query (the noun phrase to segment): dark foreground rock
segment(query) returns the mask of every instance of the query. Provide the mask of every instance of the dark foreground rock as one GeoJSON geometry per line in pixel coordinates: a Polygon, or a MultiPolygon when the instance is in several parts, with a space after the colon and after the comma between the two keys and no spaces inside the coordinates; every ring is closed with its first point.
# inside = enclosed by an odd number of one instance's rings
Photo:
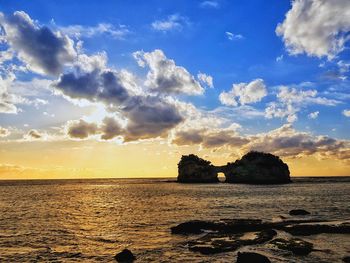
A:
{"type": "Polygon", "coordinates": [[[220,172],[224,173],[226,179],[225,182],[230,183],[262,184],[282,184],[291,182],[289,169],[287,164],[284,163],[279,157],[272,154],[252,151],[243,156],[241,159],[223,166],[213,166],[210,162],[200,158],[197,156],[192,154],[182,157],[178,165],[178,174],[177,181],[181,183],[214,183],[219,182],[218,177],[218,173],[220,172]]]}
{"type": "Polygon", "coordinates": [[[308,255],[313,249],[313,244],[309,242],[299,239],[294,238],[292,239],[287,240],[285,239],[279,238],[271,241],[271,244],[275,245],[280,249],[291,251],[293,254],[300,255],[308,255]]]}
{"type": "Polygon", "coordinates": [[[271,263],[271,261],[265,256],[257,253],[251,252],[238,252],[237,259],[236,263],[271,263]]]}
{"type": "Polygon", "coordinates": [[[136,261],[136,258],[130,250],[126,249],[125,249],[119,253],[114,256],[116,257],[114,257],[117,262],[128,263],[132,263],[135,259],[136,261]]]}
{"type": "Polygon", "coordinates": [[[298,255],[306,255],[313,250],[313,244],[303,240],[294,238],[290,239],[279,239],[271,240],[277,235],[276,230],[287,232],[293,235],[309,235],[325,233],[346,234],[350,234],[350,226],[349,222],[340,223],[338,222],[322,222],[316,219],[285,220],[274,222],[268,222],[257,219],[224,219],[215,221],[208,221],[194,220],[182,223],[171,228],[172,234],[180,234],[184,235],[195,234],[202,234],[207,231],[205,235],[193,240],[187,242],[189,250],[206,254],[212,254],[237,250],[241,247],[265,243],[269,241],[280,249],[288,250],[298,255]]]}
{"type": "Polygon", "coordinates": [[[259,219],[223,219],[216,221],[211,221],[193,220],[185,222],[171,228],[171,232],[174,234],[185,234],[183,235],[192,234],[199,234],[205,231],[215,231],[223,233],[238,233],[258,231],[272,228],[273,224],[268,222],[264,222],[259,219]]]}
{"type": "Polygon", "coordinates": [[[310,215],[310,212],[307,211],[302,209],[293,209],[295,210],[290,210],[289,213],[289,215],[295,216],[302,215],[310,215]]]}

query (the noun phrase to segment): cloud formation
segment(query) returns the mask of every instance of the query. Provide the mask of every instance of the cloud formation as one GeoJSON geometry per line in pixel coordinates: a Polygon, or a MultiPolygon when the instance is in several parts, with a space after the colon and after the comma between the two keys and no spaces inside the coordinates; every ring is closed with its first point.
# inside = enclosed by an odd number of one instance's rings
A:
{"type": "Polygon", "coordinates": [[[8,137],[6,136],[10,135],[10,131],[7,129],[0,126],[0,137],[8,137]]]}
{"type": "Polygon", "coordinates": [[[220,101],[223,105],[232,106],[238,106],[238,103],[242,105],[258,102],[262,100],[267,94],[267,90],[263,80],[261,79],[255,79],[249,83],[245,83],[233,84],[231,90],[227,92],[222,92],[219,96],[220,101]]]}
{"type": "Polygon", "coordinates": [[[101,127],[96,125],[92,126],[83,120],[71,123],[68,130],[68,135],[74,138],[84,139],[90,135],[100,134],[102,139],[106,140],[111,139],[117,136],[123,136],[124,141],[153,138],[166,136],[168,131],[184,120],[172,100],[156,95],[147,95],[140,91],[137,86],[131,73],[126,71],[117,71],[106,67],[106,62],[101,54],[94,57],[84,57],[75,67],[73,71],[62,74],[56,82],[54,82],[53,87],[61,92],[66,96],[72,99],[84,99],[94,103],[103,103],[110,113],[114,113],[120,117],[121,121],[125,120],[126,126],[122,128],[119,121],[106,118],[101,127]]]}
{"type": "Polygon", "coordinates": [[[342,160],[345,160],[350,157],[350,145],[349,141],[343,140],[339,140],[325,136],[315,136],[309,133],[297,131],[293,128],[291,124],[286,124],[281,127],[266,133],[259,134],[255,136],[251,136],[249,143],[243,147],[244,151],[252,150],[270,152],[283,157],[288,157],[295,158],[312,155],[315,155],[321,158],[334,158],[342,160]]]}
{"type": "Polygon", "coordinates": [[[152,23],[152,25],[151,25],[154,30],[159,31],[166,32],[175,30],[180,31],[183,29],[184,25],[188,24],[188,19],[179,15],[180,14],[175,14],[168,16],[166,19],[162,20],[157,20],[152,23]]]}
{"type": "Polygon", "coordinates": [[[10,15],[6,16],[0,12],[0,25],[4,28],[5,36],[5,40],[18,55],[21,60],[26,63],[27,67],[33,71],[42,74],[57,75],[61,73],[63,66],[67,63],[73,62],[76,56],[76,52],[73,46],[73,41],[68,37],[58,32],[54,32],[46,26],[40,27],[23,11],[17,11],[10,15]]]}
{"type": "Polygon", "coordinates": [[[350,110],[343,110],[342,112],[344,116],[349,117],[350,117],[350,110]]]}
{"type": "Polygon", "coordinates": [[[123,39],[126,35],[130,33],[130,31],[124,26],[123,25],[115,26],[109,23],[100,23],[95,26],[72,25],[64,27],[59,27],[59,30],[66,35],[76,38],[90,38],[95,36],[104,35],[111,36],[112,38],[119,39],[123,39]]]}
{"type": "Polygon", "coordinates": [[[244,38],[243,35],[239,34],[233,34],[232,32],[226,31],[225,33],[227,38],[232,41],[235,40],[240,40],[244,38]]]}
{"type": "Polygon", "coordinates": [[[334,58],[337,54],[344,50],[345,44],[349,39],[350,23],[350,1],[346,0],[294,0],[291,8],[286,15],[285,20],[277,26],[276,31],[277,35],[282,37],[288,52],[294,55],[305,53],[310,56],[334,58]]]}
{"type": "Polygon", "coordinates": [[[152,52],[137,51],[133,53],[134,58],[138,61],[139,66],[144,67],[148,66],[149,70],[145,84],[150,90],[155,91],[160,93],[171,94],[182,94],[196,95],[201,94],[205,91],[198,81],[183,67],[176,65],[174,60],[168,59],[165,55],[162,50],[157,49],[152,52]]]}
{"type": "Polygon", "coordinates": [[[291,87],[285,86],[280,86],[277,95],[277,101],[270,102],[265,110],[265,117],[270,118],[286,118],[289,123],[295,122],[298,118],[297,113],[304,107],[311,104],[316,104],[326,106],[335,106],[341,102],[336,100],[317,96],[318,93],[317,90],[304,90],[300,88],[291,87]]]}
{"type": "Polygon", "coordinates": [[[216,129],[212,130],[206,129],[190,129],[186,130],[181,130],[176,132],[172,140],[172,143],[178,145],[201,145],[206,148],[215,148],[224,146],[227,147],[239,147],[249,142],[249,140],[239,135],[235,130],[229,129],[216,129]]]}
{"type": "Polygon", "coordinates": [[[204,1],[200,3],[200,7],[203,8],[211,8],[218,9],[220,6],[218,2],[219,1],[211,1],[207,0],[209,1],[204,1]]]}
{"type": "Polygon", "coordinates": [[[201,73],[197,74],[197,77],[200,82],[205,85],[209,87],[209,88],[213,88],[214,87],[213,82],[213,77],[204,73],[201,73]]]}
{"type": "Polygon", "coordinates": [[[96,134],[98,130],[98,126],[94,123],[89,123],[81,119],[77,121],[72,121],[68,122],[67,129],[67,133],[71,138],[84,139],[90,136],[90,135],[94,135],[96,134]]]}

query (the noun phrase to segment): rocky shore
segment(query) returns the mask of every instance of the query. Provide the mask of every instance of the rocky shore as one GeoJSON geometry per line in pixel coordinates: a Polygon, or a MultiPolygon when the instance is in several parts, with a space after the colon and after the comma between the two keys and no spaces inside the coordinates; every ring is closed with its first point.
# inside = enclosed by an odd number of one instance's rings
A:
{"type": "MultiPolygon", "coordinates": [[[[181,223],[171,228],[171,233],[177,235],[196,236],[188,241],[186,245],[190,251],[207,255],[239,250],[239,249],[260,244],[289,252],[295,255],[307,255],[313,251],[318,251],[311,242],[302,239],[303,236],[307,236],[321,234],[350,234],[350,222],[339,222],[318,220],[317,218],[306,218],[302,214],[293,219],[274,221],[265,221],[258,219],[225,219],[213,221],[194,220],[181,223]]],[[[270,262],[266,256],[255,253],[246,254],[238,253],[237,262],[270,262]]]]}

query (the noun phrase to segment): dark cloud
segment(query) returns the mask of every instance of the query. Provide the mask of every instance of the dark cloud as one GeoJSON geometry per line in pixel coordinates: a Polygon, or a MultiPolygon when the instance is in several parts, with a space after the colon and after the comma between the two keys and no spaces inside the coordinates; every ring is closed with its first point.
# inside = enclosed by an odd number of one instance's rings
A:
{"type": "Polygon", "coordinates": [[[176,106],[159,97],[151,96],[137,96],[130,99],[127,106],[123,110],[124,115],[128,118],[127,133],[125,139],[128,140],[133,140],[137,138],[143,139],[148,138],[163,136],[171,129],[184,120],[180,114],[176,106]]]}
{"type": "Polygon", "coordinates": [[[103,122],[99,130],[100,130],[101,135],[101,139],[105,140],[109,140],[114,138],[123,134],[123,129],[120,123],[115,119],[111,117],[106,117],[103,121],[103,122]]]}
{"type": "Polygon", "coordinates": [[[89,123],[81,119],[78,121],[74,121],[69,123],[68,127],[67,132],[68,135],[73,138],[84,139],[90,136],[90,135],[94,135],[98,132],[98,128],[97,124],[93,123],[89,123]]]}
{"type": "Polygon", "coordinates": [[[86,99],[93,102],[104,102],[107,104],[119,105],[129,98],[129,94],[126,87],[126,79],[124,79],[122,73],[108,70],[95,69],[89,72],[83,72],[79,67],[75,72],[71,72],[61,75],[58,81],[54,82],[54,87],[62,92],[71,98],[80,99],[86,99]]]}
{"type": "Polygon", "coordinates": [[[243,137],[238,135],[235,131],[229,130],[216,130],[210,131],[206,129],[195,129],[191,130],[183,131],[179,131],[175,134],[175,138],[171,141],[175,144],[180,145],[189,145],[200,144],[207,148],[219,147],[223,146],[234,147],[239,147],[249,142],[249,139],[243,137]]]}
{"type": "Polygon", "coordinates": [[[40,27],[23,11],[17,11],[10,15],[5,16],[4,14],[0,13],[0,23],[4,30],[7,43],[18,53],[19,58],[25,62],[31,70],[40,73],[44,73],[52,75],[56,75],[60,74],[65,63],[73,62],[76,55],[73,45],[73,41],[66,36],[58,32],[54,32],[46,26],[40,27]]]}

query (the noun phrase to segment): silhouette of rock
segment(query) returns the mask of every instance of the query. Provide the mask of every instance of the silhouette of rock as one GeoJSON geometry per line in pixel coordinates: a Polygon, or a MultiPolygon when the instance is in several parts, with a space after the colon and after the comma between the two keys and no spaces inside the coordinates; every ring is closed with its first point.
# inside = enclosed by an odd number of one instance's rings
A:
{"type": "Polygon", "coordinates": [[[236,263],[271,263],[271,261],[265,256],[257,253],[251,252],[238,252],[237,259],[236,263]]]}
{"type": "Polygon", "coordinates": [[[279,238],[271,241],[271,244],[273,244],[277,246],[280,249],[291,251],[293,254],[300,255],[308,255],[313,249],[313,244],[309,242],[299,239],[295,238],[287,240],[285,239],[279,238]]]}
{"type": "Polygon", "coordinates": [[[289,215],[295,216],[298,215],[308,215],[311,213],[307,211],[302,209],[293,209],[295,210],[290,210],[289,213],[289,215]]]}
{"type": "Polygon", "coordinates": [[[183,183],[215,183],[219,182],[216,170],[214,166],[210,162],[200,158],[195,155],[191,154],[187,156],[182,156],[182,157],[178,165],[178,176],[177,181],[183,183]]]}
{"type": "Polygon", "coordinates": [[[278,184],[289,183],[291,182],[289,169],[287,164],[286,164],[278,157],[269,153],[256,152],[252,151],[243,156],[241,159],[227,165],[224,172],[226,177],[226,182],[231,183],[263,184],[278,184]]]}
{"type": "Polygon", "coordinates": [[[225,182],[230,183],[264,184],[275,184],[290,183],[290,173],[287,165],[278,157],[272,154],[252,151],[243,156],[241,159],[223,166],[213,166],[210,162],[200,158],[198,156],[191,154],[187,156],[182,156],[182,157],[178,165],[178,176],[177,181],[183,183],[214,183],[219,182],[217,173],[221,172],[225,174],[226,180],[225,182]]]}
{"type": "Polygon", "coordinates": [[[126,263],[132,263],[135,259],[136,261],[136,258],[130,250],[126,249],[125,249],[119,253],[115,255],[115,259],[117,262],[126,263]]]}

